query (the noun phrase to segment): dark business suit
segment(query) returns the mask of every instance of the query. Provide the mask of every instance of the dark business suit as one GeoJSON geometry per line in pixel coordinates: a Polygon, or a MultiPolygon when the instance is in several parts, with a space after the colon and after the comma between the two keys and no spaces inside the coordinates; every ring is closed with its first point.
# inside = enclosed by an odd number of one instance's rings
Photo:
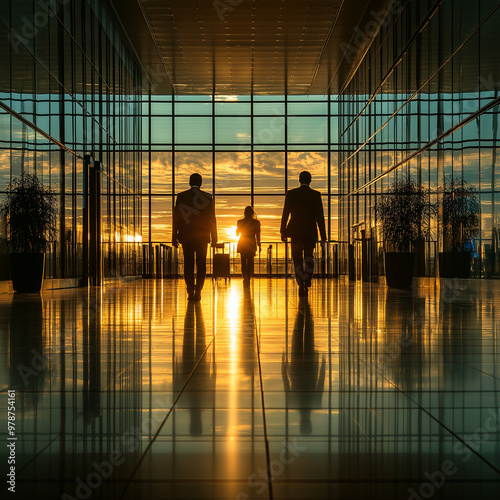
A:
{"type": "Polygon", "coordinates": [[[173,234],[172,238],[173,244],[177,241],[182,244],[184,257],[184,273],[188,294],[193,294],[196,290],[201,291],[205,280],[206,270],[206,260],[207,246],[211,239],[213,245],[217,242],[217,234],[214,203],[211,195],[194,186],[189,190],[178,193],[173,218],[173,234]],[[197,277],[195,287],[194,268],[196,259],[197,277]]]}
{"type": "Polygon", "coordinates": [[[313,254],[318,235],[318,227],[322,241],[326,241],[326,234],[323,207],[320,193],[303,184],[298,188],[288,191],[285,198],[280,230],[282,237],[291,237],[292,258],[294,263],[296,280],[299,286],[310,286],[314,268],[313,254]]]}

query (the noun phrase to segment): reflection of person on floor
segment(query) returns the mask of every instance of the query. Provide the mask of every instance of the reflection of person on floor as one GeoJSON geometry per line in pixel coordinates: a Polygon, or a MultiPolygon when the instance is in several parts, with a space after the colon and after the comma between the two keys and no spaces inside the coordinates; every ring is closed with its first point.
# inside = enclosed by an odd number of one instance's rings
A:
{"type": "Polygon", "coordinates": [[[300,300],[292,337],[291,358],[290,363],[284,353],[282,359],[282,374],[287,403],[300,411],[300,429],[302,434],[308,434],[312,433],[311,410],[321,408],[322,396],[325,378],[325,359],[324,355],[320,366],[318,353],[314,346],[314,328],[310,306],[306,297],[300,300]]]}
{"type": "Polygon", "coordinates": [[[240,236],[237,247],[237,251],[241,256],[241,264],[243,280],[244,285],[248,285],[253,274],[254,263],[254,259],[257,248],[261,249],[260,236],[260,222],[256,219],[254,210],[251,206],[247,206],[244,211],[244,218],[237,221],[237,235],[240,236]]]}
{"type": "Polygon", "coordinates": [[[188,382],[179,401],[179,407],[189,408],[190,418],[190,436],[202,436],[202,408],[213,408],[215,389],[216,373],[208,354],[204,354],[206,347],[206,331],[200,302],[188,302],[184,325],[184,334],[181,360],[175,360],[174,371],[174,392],[176,393],[182,389],[189,377],[188,382]]]}
{"type": "Polygon", "coordinates": [[[217,233],[214,203],[210,194],[201,190],[202,178],[200,174],[195,173],[190,176],[189,182],[191,189],[178,193],[173,216],[173,226],[172,243],[175,248],[182,243],[184,259],[184,275],[189,300],[201,301],[201,291],[204,284],[206,273],[206,264],[207,246],[211,239],[212,245],[217,244],[217,233]],[[196,262],[196,285],[195,282],[195,260],[196,262]]]}

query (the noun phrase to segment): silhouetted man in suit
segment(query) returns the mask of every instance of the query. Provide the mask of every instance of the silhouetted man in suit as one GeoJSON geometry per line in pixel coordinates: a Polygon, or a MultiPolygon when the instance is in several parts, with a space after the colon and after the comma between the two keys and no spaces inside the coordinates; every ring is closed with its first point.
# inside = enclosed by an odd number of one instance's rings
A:
{"type": "Polygon", "coordinates": [[[212,246],[217,243],[217,233],[214,203],[211,195],[201,190],[202,178],[200,174],[195,173],[190,176],[189,184],[192,188],[178,194],[173,216],[173,231],[172,242],[175,247],[181,242],[184,256],[184,274],[189,300],[201,301],[201,292],[205,279],[207,246],[211,239],[212,246]],[[194,264],[196,260],[196,282],[195,284],[194,264]]]}
{"type": "Polygon", "coordinates": [[[299,176],[300,187],[287,192],[284,205],[280,229],[282,241],[286,241],[287,236],[291,238],[291,251],[294,264],[296,280],[299,286],[299,296],[307,296],[314,270],[313,254],[318,235],[317,228],[319,228],[322,243],[326,241],[325,221],[320,193],[310,188],[311,174],[304,170],[299,176]]]}

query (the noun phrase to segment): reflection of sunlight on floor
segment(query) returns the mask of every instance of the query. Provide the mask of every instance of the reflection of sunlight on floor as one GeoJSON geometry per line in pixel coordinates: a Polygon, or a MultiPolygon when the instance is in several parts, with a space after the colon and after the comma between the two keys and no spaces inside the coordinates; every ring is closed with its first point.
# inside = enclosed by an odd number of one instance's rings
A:
{"type": "Polygon", "coordinates": [[[240,294],[240,291],[237,287],[233,286],[227,291],[229,292],[227,298],[226,297],[227,311],[229,312],[228,317],[230,325],[231,347],[235,348],[238,340],[239,324],[240,294]]]}
{"type": "Polygon", "coordinates": [[[239,340],[240,342],[239,334],[242,319],[240,314],[241,300],[241,291],[239,287],[231,286],[228,292],[226,303],[226,309],[230,327],[229,360],[230,367],[228,377],[230,377],[229,386],[229,395],[228,404],[230,409],[227,426],[227,435],[229,439],[228,446],[228,461],[227,466],[232,472],[238,469],[238,450],[239,444],[235,439],[238,435],[238,420],[237,416],[238,400],[238,383],[239,379],[238,370],[238,360],[239,340]]]}

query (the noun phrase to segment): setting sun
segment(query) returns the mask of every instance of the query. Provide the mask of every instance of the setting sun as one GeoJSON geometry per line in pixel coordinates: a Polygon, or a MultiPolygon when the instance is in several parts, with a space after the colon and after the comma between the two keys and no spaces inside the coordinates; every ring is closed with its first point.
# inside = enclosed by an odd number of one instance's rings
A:
{"type": "Polygon", "coordinates": [[[223,229],[221,236],[223,236],[224,240],[230,242],[234,242],[238,241],[238,235],[237,237],[236,232],[237,226],[235,225],[227,228],[223,229]]]}

